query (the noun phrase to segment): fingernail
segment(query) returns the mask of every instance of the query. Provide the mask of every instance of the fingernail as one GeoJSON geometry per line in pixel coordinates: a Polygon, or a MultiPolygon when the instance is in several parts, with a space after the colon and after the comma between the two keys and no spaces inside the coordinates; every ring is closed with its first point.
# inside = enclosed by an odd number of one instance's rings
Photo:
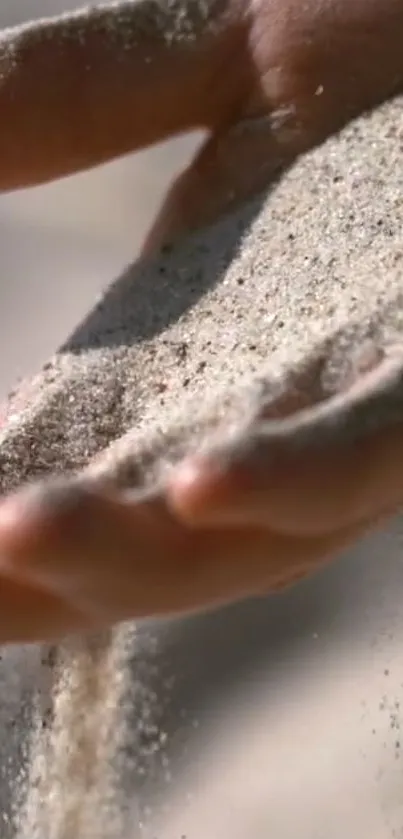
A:
{"type": "Polygon", "coordinates": [[[14,526],[19,517],[20,503],[19,499],[14,496],[11,496],[0,503],[0,527],[1,531],[7,531],[7,529],[14,526]]]}
{"type": "Polygon", "coordinates": [[[8,567],[17,573],[38,573],[44,561],[47,566],[48,553],[60,548],[60,541],[57,537],[60,527],[60,518],[66,517],[76,502],[76,495],[67,483],[55,482],[30,486],[4,499],[0,506],[0,563],[4,569],[8,567]]]}
{"type": "Polygon", "coordinates": [[[206,518],[210,519],[220,516],[222,509],[226,506],[225,499],[230,488],[230,482],[226,473],[217,463],[205,458],[196,457],[185,461],[174,470],[170,481],[168,503],[171,502],[176,512],[191,520],[200,521],[206,518]]]}
{"type": "Polygon", "coordinates": [[[211,474],[210,470],[206,464],[197,459],[189,459],[180,464],[173,472],[170,480],[171,490],[175,496],[180,502],[182,498],[187,505],[189,501],[191,502],[200,495],[200,489],[203,490],[204,476],[211,474]]]}
{"type": "Polygon", "coordinates": [[[26,544],[26,518],[24,515],[24,503],[21,503],[21,497],[18,495],[5,499],[0,505],[0,566],[4,574],[12,571],[18,574],[21,569],[20,563],[18,562],[26,544]]]}

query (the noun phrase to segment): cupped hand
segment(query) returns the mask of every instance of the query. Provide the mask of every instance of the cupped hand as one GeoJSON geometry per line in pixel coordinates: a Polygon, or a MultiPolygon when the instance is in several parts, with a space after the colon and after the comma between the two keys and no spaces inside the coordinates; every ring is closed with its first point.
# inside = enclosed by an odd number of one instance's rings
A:
{"type": "MultiPolygon", "coordinates": [[[[191,164],[173,186],[144,247],[145,254],[185,231],[206,223],[271,182],[295,157],[321,141],[353,117],[403,88],[402,48],[403,4],[400,0],[307,0],[226,0],[193,6],[195,0],[183,0],[183,15],[177,19],[177,4],[148,3],[145,29],[141,3],[112,4],[6,31],[0,45],[0,190],[24,187],[82,170],[193,128],[205,128],[209,136],[191,164]]],[[[20,492],[0,504],[0,642],[35,641],[93,629],[131,618],[182,613],[276,590],[313,571],[396,510],[403,500],[403,426],[396,424],[358,439],[332,435],[321,448],[311,439],[300,448],[292,445],[295,428],[277,438],[262,415],[235,443],[177,466],[160,495],[146,498],[112,493],[84,480],[51,483],[20,492]]]]}
{"type": "MultiPolygon", "coordinates": [[[[333,433],[324,447],[316,445],[328,416],[319,409],[312,433],[303,446],[295,446],[295,423],[288,423],[281,434],[271,432],[271,424],[259,417],[238,439],[208,454],[195,457],[173,469],[164,492],[146,497],[133,493],[113,493],[86,479],[52,482],[26,489],[5,500],[0,508],[0,641],[7,642],[56,638],[69,633],[98,629],[126,619],[174,615],[206,609],[228,602],[277,591],[320,568],[358,538],[393,514],[403,501],[403,423],[357,438],[333,433]]],[[[381,365],[371,385],[384,373],[381,365]]]]}

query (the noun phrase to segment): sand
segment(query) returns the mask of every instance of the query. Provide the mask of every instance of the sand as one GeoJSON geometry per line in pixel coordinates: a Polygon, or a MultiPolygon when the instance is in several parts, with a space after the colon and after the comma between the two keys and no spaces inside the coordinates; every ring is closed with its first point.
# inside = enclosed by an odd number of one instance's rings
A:
{"type": "MultiPolygon", "coordinates": [[[[269,196],[260,197],[237,213],[144,266],[132,266],[110,289],[94,311],[36,377],[10,396],[7,423],[0,435],[0,475],[3,490],[10,490],[29,478],[80,471],[98,457],[94,468],[125,485],[136,486],[163,477],[164,466],[213,434],[233,434],[267,401],[292,384],[292,372],[311,354],[322,359],[317,378],[309,382],[311,403],[340,390],[355,370],[360,352],[392,353],[402,338],[403,251],[401,141],[403,129],[401,99],[356,123],[296,164],[269,196]]],[[[159,725],[162,696],[153,687],[156,654],[133,627],[123,627],[116,635],[84,640],[54,651],[55,694],[45,730],[36,707],[32,715],[32,743],[23,783],[17,786],[26,800],[19,808],[19,837],[49,839],[137,839],[141,818],[133,813],[133,797],[137,791],[141,802],[144,772],[150,774],[153,760],[164,764],[163,731],[159,725]]],[[[402,417],[400,374],[360,411],[351,411],[355,432],[368,421],[388,423],[402,417]]]]}

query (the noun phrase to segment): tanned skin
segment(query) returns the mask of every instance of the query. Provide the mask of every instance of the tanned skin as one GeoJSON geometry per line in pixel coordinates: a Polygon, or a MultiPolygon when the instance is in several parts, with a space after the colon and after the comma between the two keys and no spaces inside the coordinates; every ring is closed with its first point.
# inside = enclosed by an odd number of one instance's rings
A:
{"type": "Polygon", "coordinates": [[[231,205],[266,186],[282,168],[366,109],[373,107],[403,89],[403,0],[187,0],[143,0],[139,4],[128,0],[6,31],[0,42],[0,190],[10,190],[44,182],[80,171],[186,131],[203,127],[210,133],[206,143],[170,193],[157,225],[165,237],[213,219],[231,205]]]}
{"type": "MultiPolygon", "coordinates": [[[[358,114],[382,102],[403,89],[403,0],[212,0],[208,5],[192,0],[158,4],[153,0],[123,2],[6,31],[0,40],[0,189],[10,190],[44,182],[94,166],[192,128],[207,128],[209,138],[193,162],[174,184],[144,246],[145,253],[189,229],[213,220],[222,212],[267,185],[298,155],[319,143],[358,114]]],[[[307,444],[302,451],[266,435],[262,416],[233,450],[191,460],[174,470],[164,496],[136,502],[73,482],[41,486],[4,500],[0,510],[0,637],[1,643],[57,638],[71,632],[90,630],[124,619],[190,611],[277,589],[307,574],[393,512],[403,501],[403,427],[371,434],[358,444],[334,435],[324,451],[307,444]]],[[[370,393],[385,373],[385,360],[362,378],[359,385],[370,393]]]]}

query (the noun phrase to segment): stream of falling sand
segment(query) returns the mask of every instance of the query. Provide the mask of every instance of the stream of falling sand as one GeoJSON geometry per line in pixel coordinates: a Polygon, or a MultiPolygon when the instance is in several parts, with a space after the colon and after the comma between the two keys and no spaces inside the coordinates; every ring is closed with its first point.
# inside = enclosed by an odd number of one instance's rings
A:
{"type": "Polygon", "coordinates": [[[49,724],[44,726],[43,715],[38,712],[32,740],[29,772],[26,782],[26,801],[19,818],[18,839],[108,839],[122,836],[122,819],[124,814],[118,782],[120,746],[124,739],[125,718],[121,711],[125,690],[125,668],[122,664],[127,651],[126,635],[121,632],[114,635],[110,633],[73,641],[57,649],[54,671],[53,699],[49,724]]]}

